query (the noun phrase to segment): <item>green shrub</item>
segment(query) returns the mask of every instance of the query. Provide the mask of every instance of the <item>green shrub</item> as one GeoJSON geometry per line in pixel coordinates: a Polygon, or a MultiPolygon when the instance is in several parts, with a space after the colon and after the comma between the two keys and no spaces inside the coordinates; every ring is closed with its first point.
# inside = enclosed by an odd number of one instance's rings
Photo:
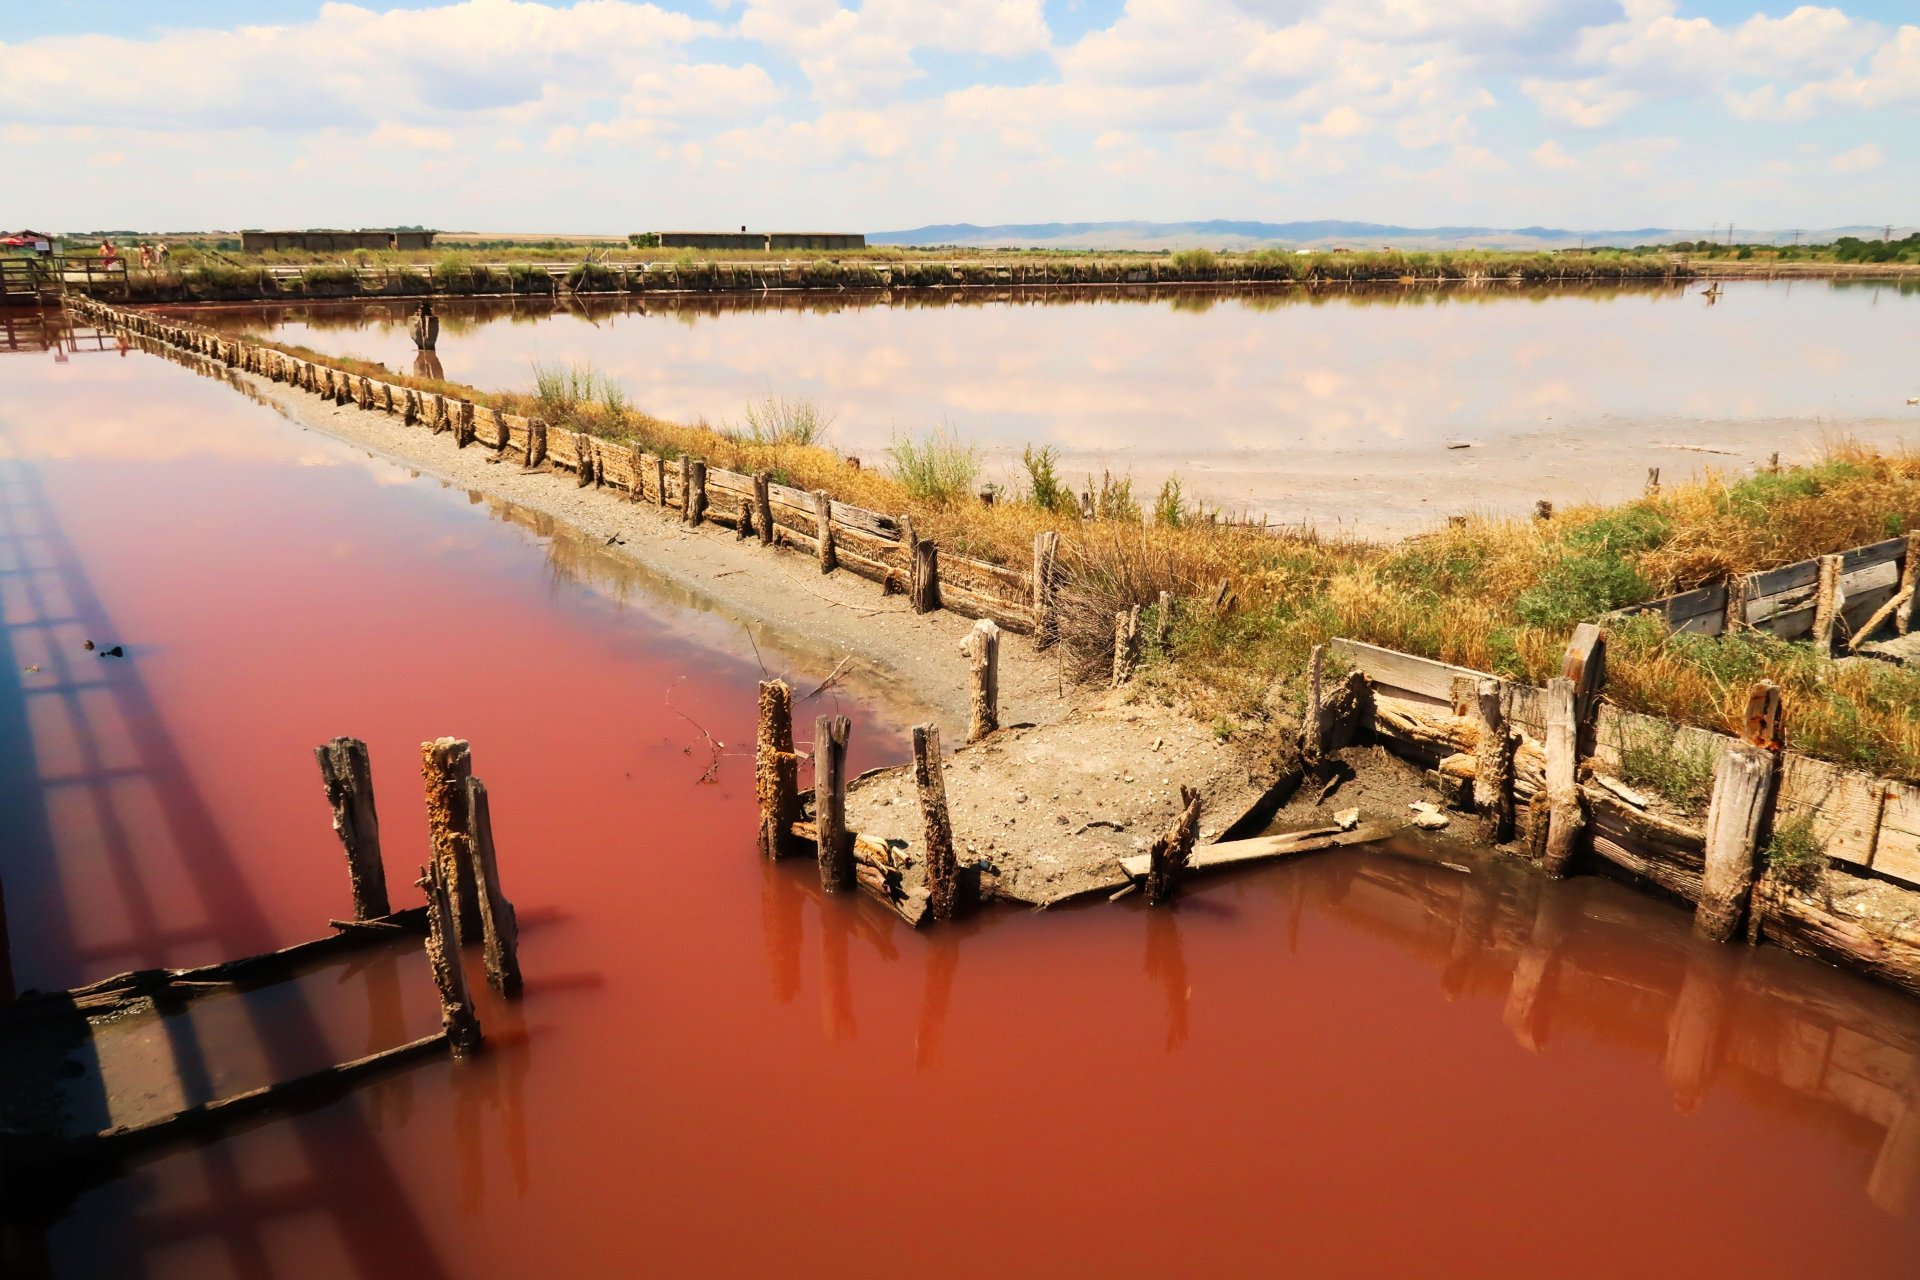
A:
{"type": "Polygon", "coordinates": [[[948,426],[919,437],[899,436],[888,449],[892,473],[912,497],[930,501],[949,502],[969,495],[980,470],[979,454],[975,447],[961,443],[948,426]]]}
{"type": "Polygon", "coordinates": [[[1218,258],[1211,250],[1203,248],[1190,248],[1178,251],[1172,255],[1171,264],[1178,272],[1196,274],[1215,272],[1219,264],[1218,258]]]}
{"type": "Polygon", "coordinates": [[[744,411],[745,429],[729,429],[728,435],[757,444],[815,444],[822,440],[832,424],[832,417],[821,410],[815,402],[802,397],[789,397],[771,393],[748,402],[744,411]]]}
{"type": "Polygon", "coordinates": [[[1181,482],[1177,476],[1171,476],[1165,481],[1155,501],[1153,516],[1154,524],[1167,528],[1178,528],[1183,525],[1186,513],[1183,499],[1181,482]]]}
{"type": "Polygon", "coordinates": [[[1029,478],[1029,502],[1041,510],[1062,514],[1078,514],[1079,504],[1071,490],[1060,478],[1057,471],[1057,449],[1049,445],[1036,450],[1030,444],[1023,449],[1022,461],[1029,478]]]}
{"type": "Polygon", "coordinates": [[[1827,862],[1824,851],[1814,833],[1811,815],[1799,815],[1777,824],[1765,849],[1765,865],[1792,889],[1810,891],[1817,887],[1827,862]]]}

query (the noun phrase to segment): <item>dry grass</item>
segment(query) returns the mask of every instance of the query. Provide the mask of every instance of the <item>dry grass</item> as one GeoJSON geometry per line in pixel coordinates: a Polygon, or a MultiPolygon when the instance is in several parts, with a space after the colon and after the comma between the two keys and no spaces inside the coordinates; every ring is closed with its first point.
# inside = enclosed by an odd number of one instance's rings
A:
{"type": "MultiPolygon", "coordinates": [[[[1092,677],[1108,667],[1114,613],[1170,590],[1178,599],[1171,660],[1149,663],[1146,683],[1188,701],[1202,716],[1252,733],[1288,731],[1300,702],[1300,677],[1313,645],[1345,636],[1538,684],[1555,673],[1572,625],[1625,605],[1920,528],[1920,455],[1878,453],[1840,441],[1813,465],[1738,477],[1717,476],[1619,507],[1570,509],[1547,521],[1471,519],[1389,547],[1187,518],[1174,525],[1141,517],[1137,504],[1106,495],[1109,518],[1084,521],[1064,500],[1037,506],[1032,494],[994,503],[916,495],[897,477],[814,444],[680,424],[580,397],[559,423],[672,456],[690,453],[737,472],[769,471],[783,482],[881,512],[912,514],[917,531],[953,553],[1025,568],[1038,531],[1063,534],[1062,636],[1074,667],[1092,677]],[[1238,606],[1220,614],[1203,605],[1224,582],[1238,606]]],[[[1737,726],[1752,682],[1771,678],[1785,691],[1788,742],[1808,754],[1897,777],[1920,780],[1920,675],[1881,664],[1837,664],[1817,660],[1807,647],[1750,635],[1724,637],[1670,636],[1656,619],[1641,619],[1611,627],[1608,696],[1624,708],[1716,730],[1737,726]]],[[[532,394],[495,393],[394,374],[380,366],[333,359],[334,366],[528,415],[542,411],[532,394]]],[[[302,348],[269,343],[305,359],[322,359],[302,348]]]]}

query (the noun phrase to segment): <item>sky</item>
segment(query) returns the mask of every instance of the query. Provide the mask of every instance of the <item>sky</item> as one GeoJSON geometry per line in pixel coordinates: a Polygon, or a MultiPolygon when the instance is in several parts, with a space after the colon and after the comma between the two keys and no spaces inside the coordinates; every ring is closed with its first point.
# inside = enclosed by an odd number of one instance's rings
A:
{"type": "Polygon", "coordinates": [[[486,0],[325,3],[306,0],[6,0],[0,34],[0,226],[59,230],[425,225],[451,230],[598,233],[710,227],[875,231],[951,222],[1342,218],[1412,225],[1813,228],[1920,221],[1920,0],[1864,0],[1842,8],[1709,0],[927,0],[486,0]]]}

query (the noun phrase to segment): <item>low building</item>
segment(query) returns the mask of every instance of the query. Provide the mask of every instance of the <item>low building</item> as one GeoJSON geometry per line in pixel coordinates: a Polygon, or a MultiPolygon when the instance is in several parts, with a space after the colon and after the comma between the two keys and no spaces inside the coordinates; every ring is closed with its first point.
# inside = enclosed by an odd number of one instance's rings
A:
{"type": "Polygon", "coordinates": [[[354,231],[324,230],[276,231],[246,230],[241,231],[242,251],[250,253],[276,251],[330,252],[362,250],[424,250],[432,247],[436,232],[423,230],[365,229],[354,231]]]}
{"type": "Polygon", "coordinates": [[[653,233],[657,238],[659,247],[707,250],[757,251],[830,250],[846,251],[865,249],[865,234],[804,232],[749,233],[743,230],[739,232],[665,231],[653,233]]]}

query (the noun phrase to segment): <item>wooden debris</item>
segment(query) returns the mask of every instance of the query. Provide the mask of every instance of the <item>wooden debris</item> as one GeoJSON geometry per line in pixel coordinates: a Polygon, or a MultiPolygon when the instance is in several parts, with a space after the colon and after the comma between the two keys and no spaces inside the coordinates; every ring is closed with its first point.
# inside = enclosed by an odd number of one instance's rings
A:
{"type": "Polygon", "coordinates": [[[1898,611],[1904,611],[1904,607],[1911,601],[1915,589],[1910,585],[1904,587],[1864,621],[1849,639],[1848,652],[1857,652],[1870,636],[1876,630],[1898,611]]]}
{"type": "Polygon", "coordinates": [[[1181,790],[1182,809],[1169,830],[1155,839],[1149,849],[1145,888],[1149,905],[1161,905],[1171,900],[1187,867],[1197,837],[1200,811],[1200,797],[1197,791],[1182,785],[1181,790]]]}
{"type": "Polygon", "coordinates": [[[505,896],[500,885],[487,789],[480,779],[468,777],[466,784],[470,844],[482,931],[485,969],[490,987],[509,999],[520,994],[523,984],[517,953],[517,917],[512,902],[505,896]]]}
{"type": "Polygon", "coordinates": [[[1592,776],[1592,782],[1597,786],[1609,792],[1637,810],[1645,810],[1649,807],[1650,799],[1611,776],[1595,772],[1592,776]]]}
{"type": "Polygon", "coordinates": [[[364,921],[387,916],[391,909],[386,885],[368,753],[365,742],[348,737],[338,737],[314,749],[332,814],[333,828],[341,840],[348,864],[355,919],[364,921]]]}
{"type": "Polygon", "coordinates": [[[999,729],[998,688],[998,671],[1000,630],[997,624],[987,619],[977,620],[960,647],[963,654],[968,658],[971,670],[971,709],[968,742],[975,742],[999,729]]]}
{"type": "Polygon", "coordinates": [[[756,788],[760,818],[758,842],[761,857],[774,859],[796,851],[790,829],[798,816],[797,765],[792,728],[791,690],[783,680],[763,680],[759,686],[759,711],[756,756],[756,788]]]}
{"type": "MultiPolygon", "coordinates": [[[[1187,871],[1194,872],[1328,850],[1387,839],[1398,829],[1395,825],[1379,822],[1360,824],[1357,810],[1347,810],[1335,815],[1337,825],[1318,827],[1302,831],[1198,846],[1187,860],[1187,871]],[[1353,818],[1354,826],[1344,825],[1348,814],[1353,818]]],[[[1150,852],[1119,859],[1122,869],[1135,880],[1145,879],[1151,868],[1150,852]]]]}
{"type": "Polygon", "coordinates": [[[953,844],[937,725],[915,726],[912,732],[913,772],[922,812],[925,847],[925,875],[934,920],[947,921],[954,917],[958,886],[958,866],[953,844]]]}
{"type": "Polygon", "coordinates": [[[853,882],[852,843],[845,818],[846,754],[851,725],[845,716],[822,716],[817,719],[814,747],[816,851],[822,887],[831,891],[849,887],[853,882]]]}
{"type": "Polygon", "coordinates": [[[451,926],[457,943],[480,937],[481,930],[476,888],[473,882],[465,782],[471,775],[470,745],[466,740],[445,737],[420,744],[434,863],[446,883],[453,907],[451,926]]]}

